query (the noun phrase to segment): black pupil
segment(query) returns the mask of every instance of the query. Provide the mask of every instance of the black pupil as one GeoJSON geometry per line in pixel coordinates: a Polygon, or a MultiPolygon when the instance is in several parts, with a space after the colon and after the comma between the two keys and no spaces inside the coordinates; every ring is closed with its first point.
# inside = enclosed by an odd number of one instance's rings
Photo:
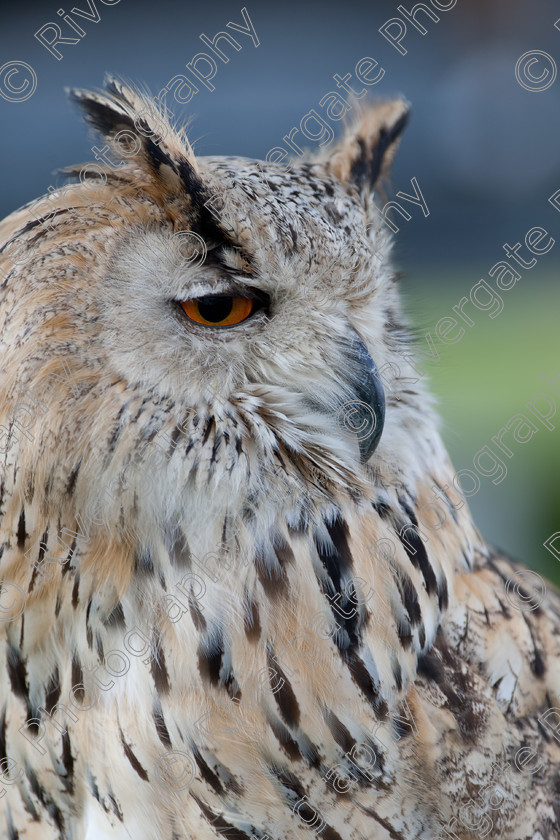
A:
{"type": "Polygon", "coordinates": [[[209,296],[207,297],[202,297],[198,299],[198,307],[201,317],[208,321],[216,323],[220,322],[226,318],[232,312],[234,296],[209,296]]]}

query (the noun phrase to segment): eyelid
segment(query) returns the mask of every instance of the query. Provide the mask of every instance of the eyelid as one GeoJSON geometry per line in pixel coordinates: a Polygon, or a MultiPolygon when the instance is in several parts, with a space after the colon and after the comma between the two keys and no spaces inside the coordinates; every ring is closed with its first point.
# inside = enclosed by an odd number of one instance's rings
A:
{"type": "Polygon", "coordinates": [[[218,295],[245,296],[236,285],[234,285],[229,281],[223,280],[211,285],[207,282],[200,282],[189,285],[189,288],[180,293],[176,297],[177,300],[193,299],[218,295]]]}
{"type": "Polygon", "coordinates": [[[226,283],[218,283],[210,287],[208,284],[195,284],[189,287],[184,294],[179,294],[174,297],[175,301],[193,300],[205,297],[222,296],[240,297],[258,301],[264,304],[268,302],[268,295],[260,290],[255,288],[248,287],[244,285],[232,283],[230,282],[226,283]]]}

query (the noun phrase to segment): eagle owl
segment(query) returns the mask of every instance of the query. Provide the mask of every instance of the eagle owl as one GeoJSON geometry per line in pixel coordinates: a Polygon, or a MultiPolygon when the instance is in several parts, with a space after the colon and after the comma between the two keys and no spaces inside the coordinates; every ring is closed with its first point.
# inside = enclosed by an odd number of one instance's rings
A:
{"type": "Polygon", "coordinates": [[[367,107],[331,153],[295,162],[263,162],[237,157],[195,157],[184,130],[174,126],[163,104],[113,78],[102,92],[71,92],[98,134],[94,163],[68,170],[78,180],[12,214],[1,224],[0,547],[1,608],[0,699],[1,838],[24,840],[216,840],[433,840],[484,838],[551,840],[560,836],[560,598],[550,589],[544,598],[532,599],[517,565],[485,542],[474,525],[440,437],[430,397],[414,369],[414,351],[388,257],[391,242],[375,202],[407,118],[407,104],[397,100],[367,107]]]}

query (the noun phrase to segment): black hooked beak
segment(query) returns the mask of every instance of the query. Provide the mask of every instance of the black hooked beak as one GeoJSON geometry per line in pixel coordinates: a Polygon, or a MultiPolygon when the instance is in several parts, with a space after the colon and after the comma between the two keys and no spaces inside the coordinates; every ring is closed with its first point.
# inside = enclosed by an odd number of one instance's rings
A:
{"type": "Polygon", "coordinates": [[[366,463],[376,449],[382,434],[385,417],[385,396],[376,365],[358,334],[353,331],[352,338],[345,342],[345,348],[349,358],[351,375],[350,384],[358,399],[347,401],[341,405],[336,414],[337,423],[344,432],[354,434],[358,439],[361,463],[366,463]]]}

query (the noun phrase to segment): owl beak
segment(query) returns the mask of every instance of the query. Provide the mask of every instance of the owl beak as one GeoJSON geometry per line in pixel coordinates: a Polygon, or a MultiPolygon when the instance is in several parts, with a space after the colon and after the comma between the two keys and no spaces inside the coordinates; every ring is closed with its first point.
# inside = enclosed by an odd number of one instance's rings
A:
{"type": "Polygon", "coordinates": [[[378,445],[383,429],[385,417],[385,396],[376,365],[359,335],[352,330],[353,336],[345,343],[350,363],[350,383],[356,395],[356,399],[345,402],[337,411],[337,423],[344,432],[354,434],[358,440],[361,464],[367,463],[378,445]]]}

